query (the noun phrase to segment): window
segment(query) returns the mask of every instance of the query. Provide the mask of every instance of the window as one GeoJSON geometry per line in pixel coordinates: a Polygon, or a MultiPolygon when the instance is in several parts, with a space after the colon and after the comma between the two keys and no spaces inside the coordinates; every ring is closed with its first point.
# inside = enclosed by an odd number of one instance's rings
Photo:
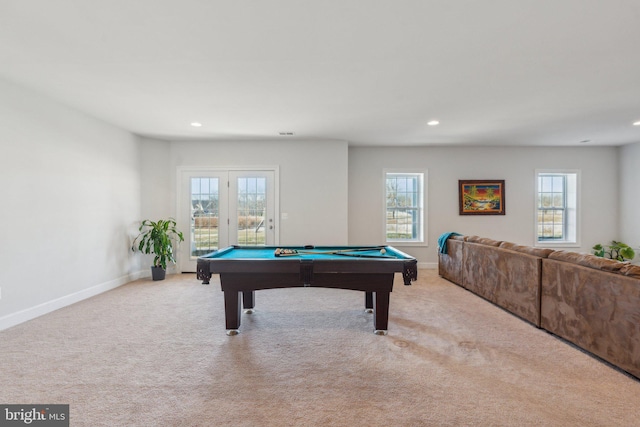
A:
{"type": "Polygon", "coordinates": [[[537,170],[536,175],[536,241],[540,246],[561,245],[571,244],[572,246],[578,244],[578,191],[579,171],[551,171],[537,170]]]}
{"type": "Polygon", "coordinates": [[[425,172],[397,172],[385,171],[385,241],[389,243],[404,243],[415,244],[424,242],[425,226],[424,213],[425,187],[425,172]]]}

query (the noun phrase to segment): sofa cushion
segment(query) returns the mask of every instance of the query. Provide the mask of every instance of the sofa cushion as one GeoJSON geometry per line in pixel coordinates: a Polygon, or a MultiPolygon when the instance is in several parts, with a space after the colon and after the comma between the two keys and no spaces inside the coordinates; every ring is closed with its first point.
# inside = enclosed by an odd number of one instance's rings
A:
{"type": "Polygon", "coordinates": [[[497,241],[489,238],[485,238],[477,236],[468,236],[466,241],[474,243],[482,244],[482,245],[498,247],[502,242],[501,241],[497,241]]]}
{"type": "Polygon", "coordinates": [[[640,279],[640,266],[636,265],[629,264],[625,264],[620,270],[620,274],[625,274],[623,275],[627,276],[640,279]]]}
{"type": "Polygon", "coordinates": [[[514,243],[508,242],[502,242],[498,247],[526,254],[543,258],[547,258],[551,252],[555,251],[552,249],[542,248],[538,248],[527,246],[519,245],[514,243]]]}
{"type": "Polygon", "coordinates": [[[548,255],[548,258],[576,264],[604,271],[619,273],[620,271],[626,264],[618,261],[600,257],[590,254],[584,254],[573,252],[559,250],[553,252],[548,255]]]}

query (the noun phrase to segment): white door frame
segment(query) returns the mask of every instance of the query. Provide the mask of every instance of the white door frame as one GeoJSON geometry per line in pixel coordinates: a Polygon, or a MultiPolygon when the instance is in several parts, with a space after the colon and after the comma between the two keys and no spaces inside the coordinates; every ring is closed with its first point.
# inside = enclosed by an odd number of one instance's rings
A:
{"type": "MultiPolygon", "coordinates": [[[[186,173],[190,175],[200,173],[204,175],[214,173],[248,172],[265,171],[273,172],[273,189],[274,211],[273,225],[275,229],[274,236],[274,246],[279,244],[280,215],[279,202],[279,166],[240,166],[218,167],[196,166],[178,166],[176,177],[176,220],[178,225],[178,229],[186,236],[190,236],[190,215],[191,203],[185,204],[183,198],[189,196],[184,194],[183,182],[186,173]]],[[[184,241],[176,252],[176,268],[178,273],[185,271],[195,271],[195,268],[184,268],[187,264],[193,262],[195,266],[196,257],[192,257],[185,254],[190,254],[189,245],[189,241],[184,241]],[[189,259],[184,259],[185,256],[189,256],[189,259]]]]}

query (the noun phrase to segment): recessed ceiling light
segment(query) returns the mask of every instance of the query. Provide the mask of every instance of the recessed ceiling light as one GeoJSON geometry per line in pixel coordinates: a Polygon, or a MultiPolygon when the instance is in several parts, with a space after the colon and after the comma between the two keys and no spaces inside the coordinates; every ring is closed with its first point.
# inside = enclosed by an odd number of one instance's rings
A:
{"type": "Polygon", "coordinates": [[[439,125],[440,122],[437,120],[429,120],[431,121],[427,122],[427,125],[431,126],[435,126],[439,125]]]}
{"type": "Polygon", "coordinates": [[[640,126],[640,120],[639,120],[635,122],[632,124],[635,126],[640,126]]]}
{"type": "Polygon", "coordinates": [[[202,125],[201,123],[197,122],[193,122],[189,124],[193,127],[201,127],[202,125]]]}

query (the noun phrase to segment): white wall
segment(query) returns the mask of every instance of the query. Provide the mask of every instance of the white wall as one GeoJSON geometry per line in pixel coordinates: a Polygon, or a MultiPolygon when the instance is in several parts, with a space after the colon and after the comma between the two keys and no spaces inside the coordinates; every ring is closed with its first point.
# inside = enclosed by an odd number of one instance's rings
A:
{"type": "Polygon", "coordinates": [[[171,159],[170,142],[166,141],[147,138],[140,138],[140,172],[142,177],[141,190],[141,219],[149,219],[154,220],[175,217],[175,210],[172,197],[173,180],[175,179],[175,174],[171,172],[171,159]]]}
{"type": "MultiPolygon", "coordinates": [[[[280,175],[280,202],[279,207],[281,214],[287,214],[288,219],[280,219],[280,244],[285,245],[314,244],[319,245],[334,245],[347,244],[348,216],[348,147],[346,142],[340,141],[246,141],[242,142],[186,141],[175,141],[170,144],[171,210],[172,217],[176,215],[176,179],[178,167],[229,167],[278,166],[280,175]]],[[[151,144],[145,147],[145,151],[154,148],[151,144]]]]}
{"type": "Polygon", "coordinates": [[[358,245],[382,241],[384,228],[382,172],[384,168],[428,168],[428,247],[398,247],[418,258],[419,262],[434,265],[437,261],[437,238],[442,232],[453,231],[529,245],[534,243],[534,213],[535,169],[580,169],[582,181],[581,232],[581,247],[570,249],[588,253],[596,242],[605,242],[618,237],[617,147],[540,148],[526,147],[419,147],[395,148],[351,147],[349,151],[349,243],[358,245]],[[506,216],[459,216],[457,183],[459,179],[505,179],[506,216]]]}
{"type": "Polygon", "coordinates": [[[620,176],[619,186],[620,190],[620,231],[618,239],[628,244],[636,249],[636,254],[635,263],[640,263],[640,143],[636,143],[620,147],[619,152],[620,176]]]}
{"type": "Polygon", "coordinates": [[[108,125],[4,81],[0,81],[0,198],[2,205],[0,212],[0,288],[0,330],[124,283],[139,269],[136,259],[129,250],[131,235],[140,216],[140,178],[138,160],[138,139],[131,134],[108,125]]]}

